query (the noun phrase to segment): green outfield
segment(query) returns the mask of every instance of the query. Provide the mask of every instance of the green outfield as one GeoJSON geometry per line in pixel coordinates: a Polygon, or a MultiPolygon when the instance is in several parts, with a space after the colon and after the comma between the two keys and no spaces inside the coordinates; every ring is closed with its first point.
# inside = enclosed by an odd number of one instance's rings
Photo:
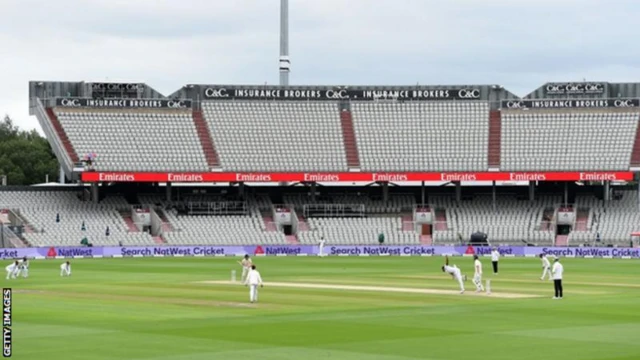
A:
{"type": "Polygon", "coordinates": [[[337,257],[331,258],[299,257],[255,258],[265,283],[258,305],[249,304],[247,287],[228,283],[232,269],[240,270],[235,258],[154,258],[86,259],[72,261],[73,275],[68,279],[59,277],[60,260],[32,261],[29,279],[3,280],[3,287],[13,287],[13,358],[23,360],[190,359],[194,360],[277,359],[393,360],[414,359],[437,360],[489,359],[493,360],[558,359],[576,360],[597,359],[640,360],[640,262],[633,260],[589,259],[565,259],[565,299],[552,301],[553,286],[550,281],[540,281],[541,269],[539,258],[506,258],[501,261],[501,274],[490,276],[489,261],[484,259],[485,279],[491,279],[492,295],[474,295],[471,280],[472,258],[451,259],[469,275],[464,296],[456,293],[457,283],[440,271],[442,257],[337,257]]]}

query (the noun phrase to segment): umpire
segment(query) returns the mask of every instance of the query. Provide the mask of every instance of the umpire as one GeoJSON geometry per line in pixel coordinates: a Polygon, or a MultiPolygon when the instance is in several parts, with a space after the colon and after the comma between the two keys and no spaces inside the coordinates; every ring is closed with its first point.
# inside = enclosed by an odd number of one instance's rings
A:
{"type": "Polygon", "coordinates": [[[555,295],[552,299],[563,299],[563,284],[562,286],[563,272],[564,270],[559,258],[555,258],[553,267],[552,268],[553,279],[554,281],[555,295]]]}

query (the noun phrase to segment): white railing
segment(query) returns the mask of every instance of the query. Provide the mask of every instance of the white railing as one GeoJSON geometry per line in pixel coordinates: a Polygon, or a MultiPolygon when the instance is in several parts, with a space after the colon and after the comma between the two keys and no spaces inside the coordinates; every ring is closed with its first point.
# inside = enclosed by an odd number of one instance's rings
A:
{"type": "Polygon", "coordinates": [[[316,216],[327,217],[364,217],[366,213],[364,204],[305,204],[303,207],[303,213],[305,218],[316,216]]]}
{"type": "Polygon", "coordinates": [[[40,124],[48,139],[53,140],[54,146],[52,146],[52,149],[59,159],[63,159],[64,164],[67,168],[69,170],[73,169],[73,161],[69,157],[63,144],[51,122],[44,106],[39,98],[35,99],[37,105],[35,108],[36,113],[36,117],[40,124]]]}

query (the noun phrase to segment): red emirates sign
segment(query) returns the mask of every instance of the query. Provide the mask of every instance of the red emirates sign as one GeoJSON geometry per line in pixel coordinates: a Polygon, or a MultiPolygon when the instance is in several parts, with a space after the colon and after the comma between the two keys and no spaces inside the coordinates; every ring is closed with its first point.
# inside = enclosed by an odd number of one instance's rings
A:
{"type": "Polygon", "coordinates": [[[82,182],[153,182],[164,183],[168,182],[183,183],[243,182],[267,183],[272,182],[411,182],[422,181],[443,182],[466,181],[628,181],[633,179],[633,172],[445,172],[441,173],[415,172],[343,173],[237,173],[222,172],[202,173],[151,173],[129,172],[84,172],[81,176],[82,182]]]}

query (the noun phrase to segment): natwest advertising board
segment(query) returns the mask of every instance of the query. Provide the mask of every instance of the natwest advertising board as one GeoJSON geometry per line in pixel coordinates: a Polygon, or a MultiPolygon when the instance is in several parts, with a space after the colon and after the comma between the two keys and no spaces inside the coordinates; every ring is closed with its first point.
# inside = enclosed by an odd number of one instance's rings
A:
{"type": "Polygon", "coordinates": [[[84,172],[81,176],[82,181],[87,182],[154,182],[199,183],[222,182],[320,182],[400,182],[423,181],[447,182],[460,181],[627,181],[633,179],[633,172],[445,172],[441,173],[425,172],[398,172],[354,173],[345,172],[337,173],[311,173],[307,172],[263,173],[218,172],[206,173],[151,173],[129,172],[84,172]]]}

